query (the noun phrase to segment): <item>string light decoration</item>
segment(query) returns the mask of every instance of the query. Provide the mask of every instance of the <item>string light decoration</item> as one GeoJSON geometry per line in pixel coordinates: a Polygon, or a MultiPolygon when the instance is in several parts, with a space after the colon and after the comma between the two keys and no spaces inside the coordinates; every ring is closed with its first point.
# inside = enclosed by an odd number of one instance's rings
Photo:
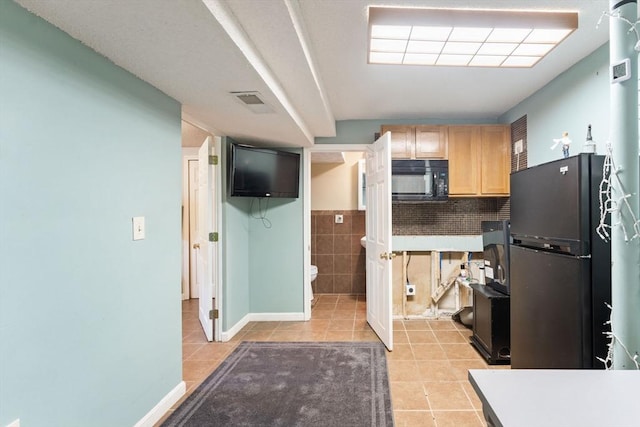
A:
{"type": "MultiPolygon", "coordinates": [[[[637,370],[640,370],[640,360],[638,354],[632,355],[622,341],[616,336],[611,318],[604,324],[610,326],[610,331],[603,333],[609,340],[607,347],[608,351],[606,357],[604,358],[597,357],[598,360],[604,363],[606,370],[611,370],[613,365],[613,354],[614,344],[617,342],[619,346],[623,349],[627,356],[632,362],[637,370]]],[[[608,304],[606,304],[609,309],[613,312],[612,306],[608,304]]]]}
{"type": "MultiPolygon", "coordinates": [[[[629,203],[629,198],[633,195],[626,192],[617,175],[622,169],[615,166],[612,156],[612,143],[606,142],[606,153],[603,168],[603,178],[599,187],[600,220],[596,232],[604,241],[610,241],[611,237],[608,231],[617,225],[622,229],[625,243],[640,237],[640,222],[636,217],[629,203]],[[633,235],[630,239],[622,219],[625,206],[632,219],[633,235]],[[614,201],[613,192],[613,186],[620,189],[622,196],[614,201]],[[611,214],[612,226],[606,224],[607,214],[611,214]],[[614,213],[617,214],[618,221],[613,224],[614,213]],[[615,179],[615,186],[611,183],[615,179]]],[[[611,329],[603,334],[608,338],[607,354],[604,359],[597,357],[605,365],[605,369],[609,370],[613,369],[613,361],[615,343],[625,352],[627,358],[634,364],[636,369],[640,370],[639,353],[632,354],[616,334],[613,322],[613,306],[606,304],[611,311],[610,320],[604,323],[611,329]]],[[[636,38],[635,51],[640,53],[640,34],[637,29],[640,19],[633,22],[620,15],[620,10],[613,14],[604,10],[596,26],[596,30],[605,17],[622,20],[630,26],[627,34],[634,33],[636,38]]]]}
{"type": "Polygon", "coordinates": [[[599,197],[600,217],[599,224],[596,229],[597,234],[605,241],[610,241],[610,235],[609,230],[613,227],[619,226],[622,229],[625,241],[627,242],[640,237],[640,221],[636,217],[630,204],[629,200],[633,195],[626,192],[618,178],[618,173],[622,171],[622,167],[616,167],[613,161],[611,143],[606,144],[607,151],[604,162],[603,169],[603,178],[599,187],[599,197]],[[633,235],[629,238],[629,233],[622,220],[625,211],[632,219],[633,235]],[[622,195],[614,200],[613,189],[614,186],[622,191],[622,195]],[[607,214],[611,214],[611,225],[606,224],[607,214]],[[614,223],[614,215],[618,221],[614,223]],[[615,180],[615,185],[611,185],[613,180],[615,180]]]}
{"type": "MultiPolygon", "coordinates": [[[[618,177],[618,172],[622,172],[622,168],[616,167],[613,161],[611,142],[606,143],[606,153],[603,166],[603,177],[599,187],[599,199],[600,217],[599,224],[596,231],[600,238],[605,241],[610,241],[611,237],[609,231],[612,227],[619,226],[622,230],[626,242],[640,237],[640,222],[636,217],[629,203],[629,199],[632,195],[625,192],[623,187],[618,177]],[[633,221],[633,236],[630,238],[622,219],[623,211],[628,211],[633,221]],[[612,188],[617,185],[622,191],[623,195],[614,201],[612,188]],[[612,222],[615,214],[617,215],[618,221],[609,226],[606,221],[608,214],[611,214],[612,222]],[[615,185],[611,185],[613,180],[615,180],[615,185]]],[[[605,359],[596,358],[605,364],[605,369],[610,370],[613,365],[613,354],[616,341],[635,366],[636,369],[640,370],[639,354],[632,355],[625,345],[615,333],[614,325],[612,320],[613,316],[610,316],[609,321],[604,323],[611,328],[603,334],[608,338],[609,342],[607,346],[608,351],[605,359]]],[[[611,311],[613,313],[612,305],[606,304],[611,311]]]]}
{"type": "Polygon", "coordinates": [[[627,32],[628,34],[634,32],[637,41],[634,49],[637,51],[640,51],[640,34],[638,31],[637,27],[640,23],[640,19],[635,22],[632,22],[626,18],[621,16],[619,11],[613,14],[607,11],[603,11],[601,16],[596,25],[596,29],[598,29],[604,17],[607,17],[621,20],[628,24],[630,28],[627,32]]]}

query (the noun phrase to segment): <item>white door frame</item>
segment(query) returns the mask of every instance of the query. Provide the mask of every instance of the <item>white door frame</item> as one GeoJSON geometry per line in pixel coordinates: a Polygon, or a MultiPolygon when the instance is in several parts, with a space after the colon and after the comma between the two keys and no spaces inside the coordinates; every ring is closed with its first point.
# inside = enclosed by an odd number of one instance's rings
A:
{"type": "Polygon", "coordinates": [[[190,241],[191,225],[189,217],[190,212],[189,197],[189,161],[198,161],[197,149],[190,148],[183,148],[182,163],[183,175],[182,198],[182,231],[182,251],[183,259],[182,282],[182,299],[186,300],[191,298],[190,286],[191,286],[191,259],[192,244],[190,241]],[[186,153],[187,149],[190,153],[186,153]]]}
{"type": "MultiPolygon", "coordinates": [[[[221,340],[223,311],[222,298],[222,250],[217,250],[217,263],[218,267],[215,273],[217,285],[215,288],[215,298],[216,304],[215,309],[218,309],[219,315],[218,321],[214,323],[214,334],[216,342],[221,340]]],[[[188,182],[189,178],[188,173],[188,162],[193,160],[198,161],[198,147],[183,147],[182,161],[183,163],[183,203],[187,204],[185,211],[185,215],[189,214],[188,199],[188,182]]],[[[221,208],[222,174],[221,167],[219,164],[214,170],[216,187],[215,192],[214,208],[217,212],[216,217],[216,229],[221,231],[221,208]]],[[[189,299],[189,281],[182,284],[182,299],[189,299]]],[[[221,145],[222,143],[219,137],[213,136],[216,142],[216,154],[220,159],[221,145]]],[[[190,268],[190,264],[187,257],[187,267],[190,268]]],[[[190,251],[191,247],[185,248],[190,251]]],[[[221,239],[226,237],[220,236],[221,239]]],[[[186,276],[189,277],[188,271],[186,276]]]]}
{"type": "Polygon", "coordinates": [[[311,243],[311,152],[366,152],[372,149],[371,144],[323,144],[303,149],[303,163],[304,167],[303,188],[304,199],[303,206],[304,213],[303,230],[304,235],[303,239],[304,255],[303,263],[304,287],[303,293],[304,303],[304,320],[311,320],[311,301],[308,292],[310,288],[311,243]]]}

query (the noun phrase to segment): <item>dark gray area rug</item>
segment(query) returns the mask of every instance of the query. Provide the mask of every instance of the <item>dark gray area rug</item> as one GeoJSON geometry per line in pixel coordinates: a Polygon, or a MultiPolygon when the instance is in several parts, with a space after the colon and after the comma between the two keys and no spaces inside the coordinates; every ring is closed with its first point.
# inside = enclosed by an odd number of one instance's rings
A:
{"type": "Polygon", "coordinates": [[[368,426],[393,427],[393,418],[384,345],[377,342],[243,342],[174,412],[162,425],[166,427],[181,426],[201,427],[206,426],[338,426],[343,427],[368,426]]]}

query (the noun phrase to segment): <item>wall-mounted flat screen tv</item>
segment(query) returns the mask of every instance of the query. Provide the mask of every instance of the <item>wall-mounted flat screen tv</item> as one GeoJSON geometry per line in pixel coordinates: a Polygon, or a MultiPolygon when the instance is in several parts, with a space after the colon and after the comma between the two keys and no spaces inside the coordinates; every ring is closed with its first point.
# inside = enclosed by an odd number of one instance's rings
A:
{"type": "Polygon", "coordinates": [[[252,197],[293,198],[299,198],[300,154],[271,149],[259,148],[233,143],[230,150],[229,163],[229,196],[252,197]]]}

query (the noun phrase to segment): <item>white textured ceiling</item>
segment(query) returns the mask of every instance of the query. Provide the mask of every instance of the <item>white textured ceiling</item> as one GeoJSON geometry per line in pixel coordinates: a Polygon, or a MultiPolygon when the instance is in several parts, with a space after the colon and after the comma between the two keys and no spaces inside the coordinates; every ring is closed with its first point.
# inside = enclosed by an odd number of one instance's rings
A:
{"type": "Polygon", "coordinates": [[[606,0],[403,0],[182,0],[16,0],[23,6],[182,103],[184,117],[191,123],[215,133],[259,145],[286,146],[311,146],[315,137],[335,135],[335,120],[368,119],[393,119],[492,120],[513,107],[608,40],[608,20],[596,30],[596,24],[610,3],[606,0]],[[531,69],[497,69],[380,65],[367,65],[367,5],[536,10],[566,10],[579,12],[579,29],[531,69]],[[258,91],[275,112],[268,114],[254,114],[229,94],[235,91],[258,91]]]}

